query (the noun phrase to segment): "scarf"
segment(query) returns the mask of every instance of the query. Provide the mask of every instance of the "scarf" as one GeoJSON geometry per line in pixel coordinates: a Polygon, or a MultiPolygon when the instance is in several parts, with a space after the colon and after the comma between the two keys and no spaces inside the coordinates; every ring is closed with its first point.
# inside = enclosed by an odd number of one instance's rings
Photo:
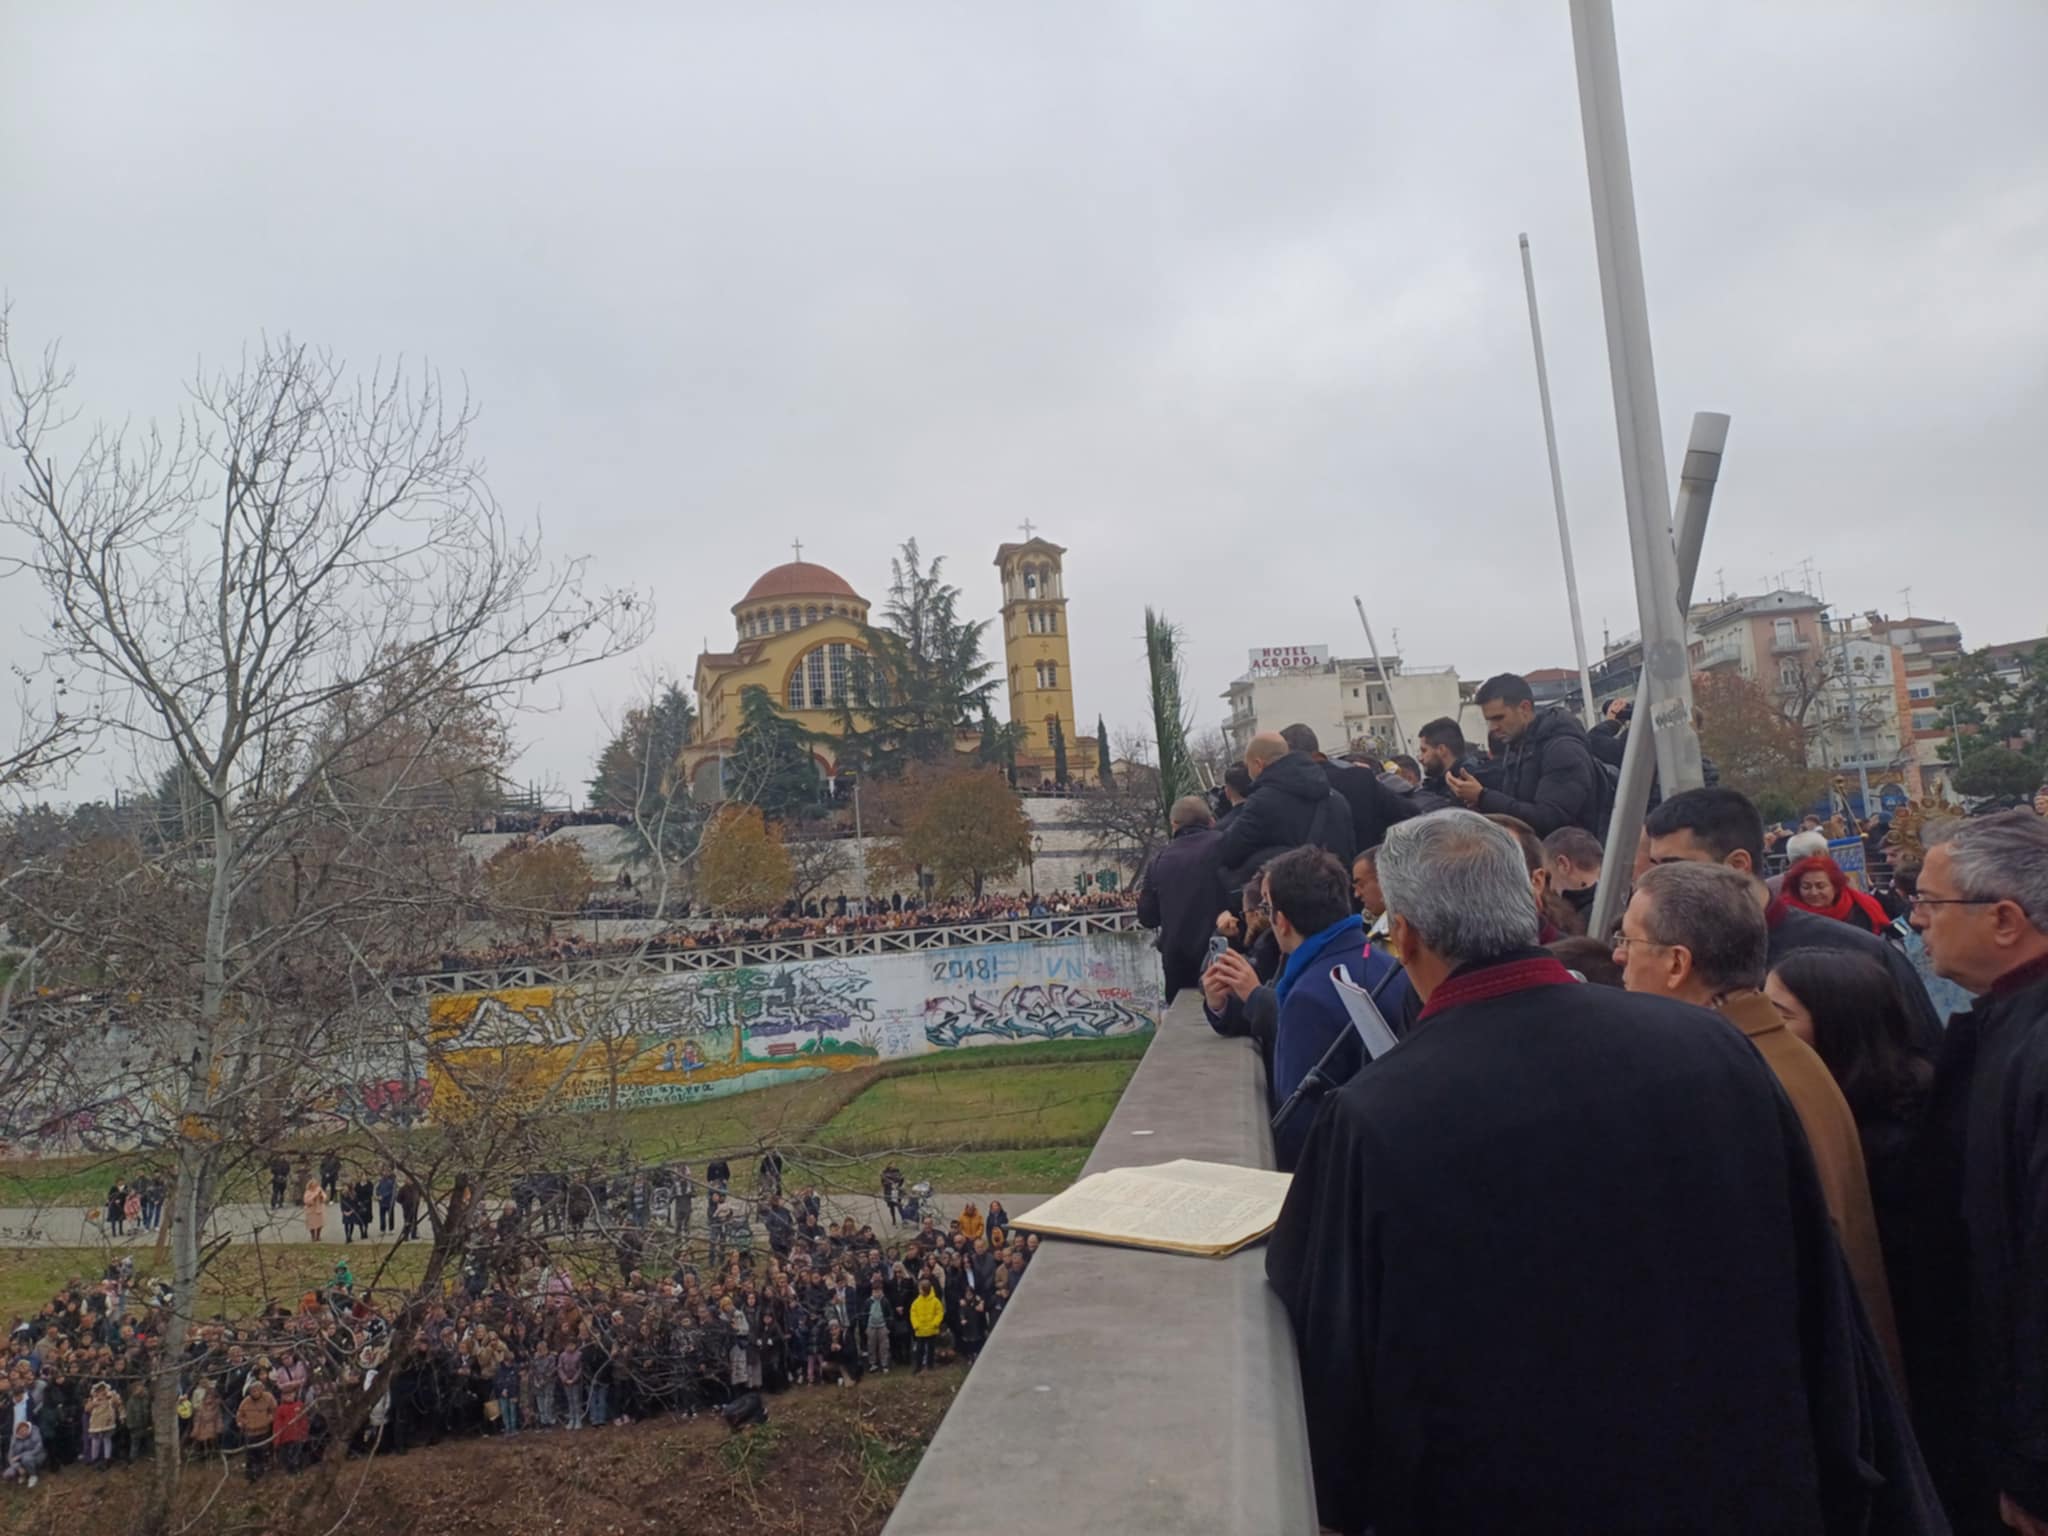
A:
{"type": "Polygon", "coordinates": [[[1362,952],[1365,940],[1364,923],[1358,915],[1352,914],[1307,938],[1289,955],[1274,985],[1276,1000],[1283,1005],[1293,988],[1327,950],[1339,947],[1348,942],[1362,952]]]}

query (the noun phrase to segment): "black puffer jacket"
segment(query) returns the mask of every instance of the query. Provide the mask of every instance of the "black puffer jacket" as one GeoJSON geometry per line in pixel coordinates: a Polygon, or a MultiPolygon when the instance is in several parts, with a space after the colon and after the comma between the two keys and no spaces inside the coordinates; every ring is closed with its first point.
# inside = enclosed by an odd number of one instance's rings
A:
{"type": "Polygon", "coordinates": [[[1307,843],[1322,846],[1348,867],[1356,851],[1351,806],[1332,786],[1324,768],[1304,752],[1291,752],[1267,766],[1255,781],[1250,796],[1222,827],[1216,851],[1227,889],[1240,888],[1250,873],[1281,852],[1307,843]]]}
{"type": "Polygon", "coordinates": [[[1600,821],[1602,773],[1583,725],[1563,708],[1539,709],[1526,732],[1509,744],[1476,808],[1483,813],[1512,815],[1527,823],[1540,838],[1567,826],[1578,826],[1598,838],[1606,832],[1600,821]]]}
{"type": "MultiPolygon", "coordinates": [[[[1598,722],[1589,733],[1589,746],[1600,762],[1618,771],[1624,763],[1628,727],[1609,719],[1598,722]]],[[[1711,757],[1702,751],[1703,786],[1709,788],[1717,787],[1720,780],[1717,766],[1711,757]]],[[[1647,807],[1653,809],[1663,800],[1658,776],[1653,772],[1647,807]]]]}
{"type": "Polygon", "coordinates": [[[1345,800],[1352,816],[1354,853],[1379,846],[1392,823],[1422,814],[1431,807],[1413,800],[1407,786],[1396,777],[1394,782],[1403,784],[1401,792],[1390,789],[1381,775],[1368,768],[1325,761],[1323,766],[1330,784],[1345,800]]]}

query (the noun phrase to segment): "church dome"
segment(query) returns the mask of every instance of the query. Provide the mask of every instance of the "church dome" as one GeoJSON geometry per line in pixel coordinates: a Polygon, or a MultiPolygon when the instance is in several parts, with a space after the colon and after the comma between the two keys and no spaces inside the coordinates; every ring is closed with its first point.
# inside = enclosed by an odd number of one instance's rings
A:
{"type": "Polygon", "coordinates": [[[736,607],[759,601],[798,597],[829,597],[864,601],[844,579],[829,569],[811,562],[795,561],[774,567],[759,577],[736,607]]]}

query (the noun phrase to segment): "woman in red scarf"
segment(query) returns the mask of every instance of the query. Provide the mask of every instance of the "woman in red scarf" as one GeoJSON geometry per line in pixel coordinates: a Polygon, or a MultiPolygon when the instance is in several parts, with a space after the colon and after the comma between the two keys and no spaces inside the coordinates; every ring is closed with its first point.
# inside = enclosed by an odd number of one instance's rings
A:
{"type": "Polygon", "coordinates": [[[1875,899],[1852,885],[1832,858],[1816,854],[1793,863],[1785,875],[1782,888],[1785,899],[1796,908],[1842,921],[1873,934],[1885,934],[1891,921],[1875,899]]]}

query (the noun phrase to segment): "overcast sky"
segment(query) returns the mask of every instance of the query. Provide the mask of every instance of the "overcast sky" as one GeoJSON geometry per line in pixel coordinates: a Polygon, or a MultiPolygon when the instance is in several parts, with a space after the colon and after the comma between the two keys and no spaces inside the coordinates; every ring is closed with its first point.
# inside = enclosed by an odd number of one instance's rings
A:
{"type": "MultiPolygon", "coordinates": [[[[485,411],[477,441],[499,499],[607,581],[653,588],[660,616],[651,648],[546,698],[560,713],[524,724],[524,775],[580,787],[607,718],[651,668],[688,677],[702,640],[731,640],[730,606],[795,540],[877,601],[899,540],[945,555],[974,612],[994,615],[993,548],[1027,518],[1066,547],[1078,709],[1085,722],[1143,720],[1142,609],[1150,601],[1185,626],[1202,721],[1253,644],[1362,645],[1350,597],[1363,596],[1382,646],[1474,676],[1572,661],[1515,240],[1532,237],[1590,642],[1636,627],[1568,17],[1565,1],[1059,4],[118,5],[10,5],[0,26],[0,275],[23,343],[62,340],[91,415],[169,418],[195,365],[284,330],[366,365],[404,352],[464,377],[485,411]]],[[[2048,6],[2009,2],[1740,4],[1622,6],[1620,46],[1667,451],[1674,474],[1693,410],[1734,417],[1701,587],[1752,590],[1811,557],[1838,603],[1956,619],[1973,646],[2048,633],[2041,453],[2048,390],[2048,6]]],[[[8,653],[23,654],[35,596],[17,582],[0,589],[8,653]]]]}

